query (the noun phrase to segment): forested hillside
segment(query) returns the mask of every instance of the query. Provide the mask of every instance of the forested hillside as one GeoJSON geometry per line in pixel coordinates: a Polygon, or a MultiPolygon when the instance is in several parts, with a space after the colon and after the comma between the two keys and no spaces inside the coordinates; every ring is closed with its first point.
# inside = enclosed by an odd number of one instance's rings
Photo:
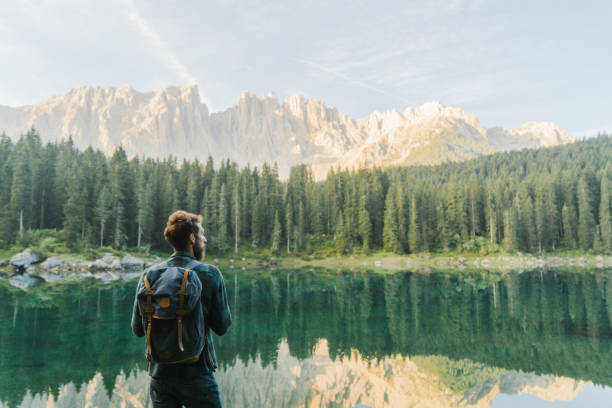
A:
{"type": "Polygon", "coordinates": [[[177,209],[203,214],[209,251],[219,253],[233,251],[246,245],[279,253],[301,253],[311,251],[313,245],[332,240],[339,253],[382,249],[398,253],[453,250],[493,252],[498,250],[536,252],[569,249],[612,251],[612,137],[603,136],[565,146],[492,155],[457,164],[383,169],[363,169],[355,172],[331,171],[323,182],[314,182],[308,167],[301,165],[292,167],[288,181],[280,181],[276,165],[265,165],[261,168],[240,168],[228,160],[213,166],[213,159],[178,163],[173,157],[165,160],[141,158],[129,160],[121,147],[110,158],[90,148],[84,151],[77,150],[71,141],[44,145],[37,131],[32,129],[14,144],[6,135],[0,136],[0,246],[11,246],[33,230],[56,229],[62,241],[73,250],[96,246],[168,248],[162,234],[168,214],[177,209]]]}

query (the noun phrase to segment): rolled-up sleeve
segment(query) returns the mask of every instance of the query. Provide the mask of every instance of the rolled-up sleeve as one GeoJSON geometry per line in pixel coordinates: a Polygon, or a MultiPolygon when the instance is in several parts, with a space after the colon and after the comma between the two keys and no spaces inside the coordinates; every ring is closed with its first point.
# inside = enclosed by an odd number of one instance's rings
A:
{"type": "Polygon", "coordinates": [[[222,335],[226,333],[232,322],[232,320],[227,297],[226,289],[222,275],[218,268],[214,268],[215,272],[215,286],[212,292],[210,308],[209,307],[207,318],[207,323],[212,330],[218,335],[222,335]]]}

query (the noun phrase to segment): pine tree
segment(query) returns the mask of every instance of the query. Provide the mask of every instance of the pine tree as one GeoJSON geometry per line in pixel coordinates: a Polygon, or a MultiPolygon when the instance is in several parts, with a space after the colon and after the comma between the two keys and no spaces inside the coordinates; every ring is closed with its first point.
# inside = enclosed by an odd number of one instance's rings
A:
{"type": "Polygon", "coordinates": [[[293,227],[293,210],[290,202],[287,200],[285,215],[286,215],[285,221],[287,238],[287,254],[291,254],[291,239],[293,232],[294,228],[293,227]]]}
{"type": "Polygon", "coordinates": [[[492,243],[496,243],[498,230],[497,223],[498,214],[497,213],[497,205],[492,187],[493,186],[488,186],[487,191],[487,196],[485,208],[485,213],[487,221],[487,228],[489,240],[492,243]]]}
{"type": "Polygon", "coordinates": [[[450,238],[448,232],[447,222],[446,217],[444,204],[441,200],[437,206],[436,212],[440,246],[444,251],[448,251],[450,238]]]}
{"type": "Polygon", "coordinates": [[[398,228],[397,214],[397,210],[395,206],[395,198],[390,190],[385,201],[384,225],[383,232],[383,246],[386,251],[398,253],[400,252],[400,244],[398,234],[399,226],[398,228]]]}
{"type": "Polygon", "coordinates": [[[305,213],[304,202],[300,202],[298,206],[298,220],[296,232],[297,232],[297,238],[296,245],[298,249],[302,248],[303,244],[306,226],[306,220],[305,213]]]}
{"type": "Polygon", "coordinates": [[[365,192],[360,196],[359,215],[359,234],[361,238],[364,252],[368,252],[371,248],[372,234],[372,225],[369,213],[367,209],[367,196],[365,192]]]}
{"type": "Polygon", "coordinates": [[[338,215],[338,220],[336,224],[336,231],[335,235],[336,249],[340,254],[345,254],[347,247],[347,242],[346,231],[344,225],[344,216],[341,211],[338,215]]]}
{"type": "Polygon", "coordinates": [[[278,211],[275,212],[274,221],[274,226],[272,236],[272,245],[271,250],[272,248],[273,253],[277,254],[279,250],[280,246],[281,237],[282,231],[279,216],[278,211]]]}
{"type": "Polygon", "coordinates": [[[84,179],[84,170],[82,165],[77,161],[71,177],[71,188],[68,192],[68,200],[64,206],[64,220],[63,224],[64,238],[69,247],[74,248],[78,247],[85,237],[85,225],[87,221],[87,213],[86,215],[87,202],[85,193],[86,191],[86,183],[84,179]]]}
{"type": "Polygon", "coordinates": [[[116,248],[122,248],[127,245],[129,231],[127,225],[127,220],[131,219],[131,210],[130,205],[133,201],[132,197],[133,193],[133,182],[126,153],[121,146],[115,150],[110,162],[110,179],[111,211],[111,218],[114,224],[113,239],[113,246],[116,248]]]}
{"type": "Polygon", "coordinates": [[[518,218],[516,209],[513,206],[509,209],[504,211],[503,219],[504,221],[504,228],[503,239],[502,243],[505,250],[509,252],[515,251],[518,249],[517,234],[518,218]]]}
{"type": "Polygon", "coordinates": [[[407,247],[408,225],[409,212],[406,206],[406,201],[402,183],[399,179],[395,184],[396,186],[395,192],[396,198],[396,203],[398,223],[398,236],[400,244],[400,249],[402,253],[407,247]]]}
{"type": "Polygon", "coordinates": [[[234,253],[236,254],[238,253],[238,249],[240,234],[239,235],[240,227],[240,222],[239,224],[240,218],[241,209],[240,200],[240,192],[238,180],[234,182],[232,205],[232,210],[234,225],[234,253]]]}
{"type": "Polygon", "coordinates": [[[9,138],[4,133],[0,139],[0,149],[3,159],[0,163],[0,247],[7,246],[12,240],[14,230],[13,225],[14,217],[12,216],[13,211],[10,207],[12,182],[13,178],[12,173],[12,144],[9,138]]]}
{"type": "Polygon", "coordinates": [[[252,223],[251,233],[252,235],[252,247],[257,247],[261,246],[265,244],[265,200],[263,191],[260,190],[257,194],[255,200],[253,208],[252,223]]]}
{"type": "Polygon", "coordinates": [[[410,215],[408,237],[408,241],[409,251],[412,253],[416,253],[420,251],[421,239],[419,228],[420,223],[417,204],[415,195],[411,198],[410,209],[410,215]]]}
{"type": "Polygon", "coordinates": [[[533,204],[533,201],[529,195],[522,201],[520,213],[520,223],[521,239],[519,242],[519,248],[529,252],[533,252],[536,249],[537,245],[535,222],[535,212],[533,204]]]}
{"type": "Polygon", "coordinates": [[[576,249],[576,219],[574,210],[564,203],[562,210],[563,237],[563,244],[566,249],[576,249]]]}
{"type": "Polygon", "coordinates": [[[10,203],[10,217],[13,221],[11,223],[13,231],[16,225],[19,225],[18,231],[21,237],[24,231],[24,219],[29,221],[32,210],[31,201],[32,190],[31,177],[31,170],[27,162],[27,152],[25,142],[21,137],[14,149],[13,160],[11,192],[10,203]]]}
{"type": "Polygon", "coordinates": [[[483,202],[480,184],[475,175],[473,173],[468,180],[469,196],[469,209],[470,231],[470,235],[472,238],[480,234],[481,230],[481,223],[483,202]]]}
{"type": "Polygon", "coordinates": [[[228,234],[229,236],[228,215],[229,215],[227,202],[226,197],[226,185],[222,184],[219,197],[218,222],[219,227],[218,232],[218,236],[220,244],[224,249],[227,244],[228,234]]]}
{"type": "Polygon", "coordinates": [[[140,247],[144,242],[148,242],[153,233],[154,219],[155,193],[155,179],[152,175],[147,179],[144,174],[141,174],[138,202],[138,225],[137,246],[140,247]]]}
{"type": "Polygon", "coordinates": [[[580,248],[585,249],[590,249],[592,246],[594,236],[595,222],[591,205],[591,192],[586,177],[583,176],[578,183],[578,232],[578,240],[580,248]]]}
{"type": "Polygon", "coordinates": [[[201,183],[202,179],[200,163],[196,158],[194,163],[190,164],[187,171],[188,177],[186,191],[186,207],[187,211],[193,213],[197,213],[200,208],[200,201],[202,197],[202,192],[201,183]]]}
{"type": "Polygon", "coordinates": [[[540,254],[545,249],[550,249],[553,236],[553,226],[551,222],[551,212],[553,209],[549,200],[548,192],[545,189],[544,183],[539,183],[536,185],[535,208],[535,221],[537,241],[537,250],[540,254]]]}
{"type": "Polygon", "coordinates": [[[609,162],[605,168],[601,177],[600,198],[600,207],[599,211],[600,227],[602,242],[602,249],[605,251],[612,251],[612,166],[609,162]]]}
{"type": "Polygon", "coordinates": [[[95,212],[97,220],[99,224],[99,246],[102,247],[104,246],[104,242],[108,218],[109,218],[111,211],[111,199],[109,191],[107,186],[104,186],[101,191],[99,195],[97,203],[95,212]]]}

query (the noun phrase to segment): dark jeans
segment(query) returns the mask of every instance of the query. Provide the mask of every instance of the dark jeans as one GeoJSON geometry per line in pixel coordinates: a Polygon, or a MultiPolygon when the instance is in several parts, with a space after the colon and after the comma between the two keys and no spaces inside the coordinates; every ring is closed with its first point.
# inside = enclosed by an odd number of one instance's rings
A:
{"type": "Polygon", "coordinates": [[[154,408],[179,408],[183,405],[188,408],[221,408],[219,393],[217,384],[211,372],[205,372],[194,378],[187,379],[175,378],[158,378],[152,377],[150,385],[150,396],[154,408]]]}

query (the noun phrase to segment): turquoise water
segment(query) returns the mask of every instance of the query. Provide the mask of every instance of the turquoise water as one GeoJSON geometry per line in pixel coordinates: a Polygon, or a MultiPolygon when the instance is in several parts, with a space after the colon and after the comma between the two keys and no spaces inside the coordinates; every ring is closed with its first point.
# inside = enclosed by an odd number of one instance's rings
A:
{"type": "MultiPolygon", "coordinates": [[[[404,272],[385,274],[361,271],[266,270],[249,272],[228,269],[224,271],[234,322],[228,334],[215,340],[220,367],[217,376],[225,406],[238,406],[422,406],[608,406],[612,398],[612,271],[540,270],[499,275],[482,272],[456,276],[435,271],[427,274],[404,272]]],[[[142,339],[132,336],[129,326],[135,282],[116,282],[105,286],[93,280],[39,287],[27,293],[0,286],[0,407],[35,406],[81,406],[147,406],[142,339]]]]}

